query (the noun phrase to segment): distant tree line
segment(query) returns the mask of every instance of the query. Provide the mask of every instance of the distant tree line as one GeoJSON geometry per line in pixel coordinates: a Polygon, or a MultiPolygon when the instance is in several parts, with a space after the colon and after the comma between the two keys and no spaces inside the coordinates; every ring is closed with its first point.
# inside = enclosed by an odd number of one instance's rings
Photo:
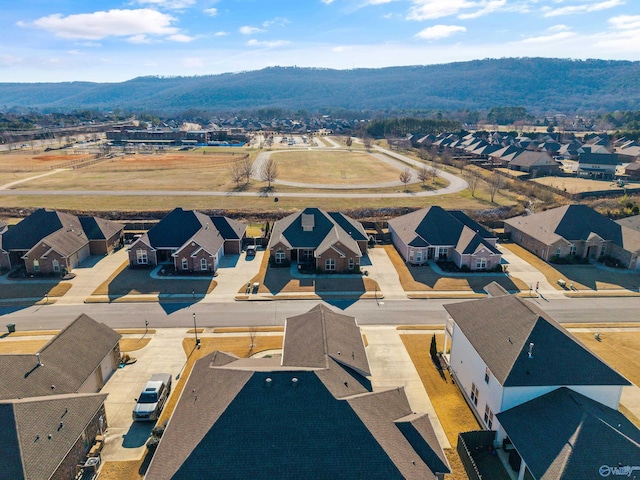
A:
{"type": "Polygon", "coordinates": [[[456,131],[461,129],[461,123],[455,120],[443,119],[394,118],[391,119],[375,120],[369,123],[365,128],[366,134],[374,138],[397,137],[403,137],[411,133],[432,134],[437,135],[444,132],[451,131],[456,131]]]}

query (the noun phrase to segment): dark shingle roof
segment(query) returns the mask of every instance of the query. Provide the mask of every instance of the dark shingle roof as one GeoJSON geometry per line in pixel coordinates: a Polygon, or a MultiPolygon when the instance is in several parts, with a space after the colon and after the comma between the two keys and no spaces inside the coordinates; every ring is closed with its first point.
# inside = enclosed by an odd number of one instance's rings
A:
{"type": "Polygon", "coordinates": [[[245,224],[235,220],[222,216],[212,216],[211,220],[216,229],[221,233],[222,237],[226,240],[242,239],[244,236],[247,228],[245,224]]]}
{"type": "Polygon", "coordinates": [[[107,394],[73,394],[15,400],[0,401],[0,475],[1,479],[22,480],[49,480],[67,454],[74,446],[90,422],[104,403],[107,394]]]}
{"type": "Polygon", "coordinates": [[[618,157],[618,154],[606,153],[580,153],[578,159],[578,164],[588,164],[611,165],[617,165],[621,163],[618,157]]]}
{"type": "Polygon", "coordinates": [[[558,166],[557,162],[546,152],[537,152],[525,151],[512,160],[509,164],[510,165],[525,167],[531,167],[541,165],[551,165],[558,166]]]}
{"type": "Polygon", "coordinates": [[[505,223],[549,245],[563,239],[569,242],[581,240],[585,241],[593,234],[624,248],[629,251],[635,251],[640,249],[640,234],[626,228],[585,205],[576,204],[563,206],[526,216],[520,216],[505,220],[505,223]]]}
{"type": "Polygon", "coordinates": [[[587,349],[582,343],[536,306],[515,296],[496,297],[445,305],[445,308],[500,384],[507,387],[520,386],[598,385],[630,385],[628,381],[587,349]],[[531,359],[528,354],[530,343],[534,343],[531,359]]]}
{"type": "Polygon", "coordinates": [[[91,217],[81,216],[79,219],[85,233],[89,240],[106,240],[112,237],[124,229],[124,225],[120,223],[96,217],[91,217]]]}
{"type": "Polygon", "coordinates": [[[3,236],[3,248],[6,250],[29,250],[43,239],[58,231],[66,231],[83,232],[81,224],[77,217],[66,213],[50,210],[42,209],[37,210],[10,229],[3,236]]]}
{"type": "Polygon", "coordinates": [[[498,419],[534,477],[539,480],[580,480],[605,477],[599,473],[601,466],[640,466],[640,430],[622,414],[568,388],[563,387],[496,415],[498,419]]]}
{"type": "Polygon", "coordinates": [[[76,392],[114,347],[122,336],[105,325],[97,322],[86,315],[82,314],[41,349],[39,353],[42,366],[38,366],[38,358],[33,354],[0,355],[0,399],[23,398],[76,392]]]}

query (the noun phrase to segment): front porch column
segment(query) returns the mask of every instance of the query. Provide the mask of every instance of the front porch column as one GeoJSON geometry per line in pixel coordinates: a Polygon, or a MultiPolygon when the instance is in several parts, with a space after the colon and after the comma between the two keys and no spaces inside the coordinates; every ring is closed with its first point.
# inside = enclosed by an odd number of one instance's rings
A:
{"type": "Polygon", "coordinates": [[[520,468],[518,475],[518,480],[523,480],[524,478],[525,473],[526,469],[526,465],[524,461],[524,460],[521,459],[521,463],[520,468]]]}

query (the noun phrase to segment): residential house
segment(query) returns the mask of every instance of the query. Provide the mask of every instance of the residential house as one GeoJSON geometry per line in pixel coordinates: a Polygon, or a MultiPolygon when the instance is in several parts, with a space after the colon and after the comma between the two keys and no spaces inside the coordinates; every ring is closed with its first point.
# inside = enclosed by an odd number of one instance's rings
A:
{"type": "Polygon", "coordinates": [[[632,384],[609,366],[535,304],[515,296],[508,295],[445,305],[448,316],[445,332],[444,351],[451,373],[474,413],[485,429],[495,431],[495,445],[514,445],[521,459],[518,478],[576,480],[597,477],[598,469],[604,465],[638,465],[640,432],[617,411],[623,388],[632,384]]]}
{"type": "Polygon", "coordinates": [[[246,235],[246,224],[221,216],[210,217],[198,211],[176,208],[129,247],[129,261],[131,267],[146,266],[156,266],[163,263],[172,264],[177,272],[182,273],[202,272],[215,273],[222,257],[231,254],[239,254],[242,249],[242,243],[246,235]]]}
{"type": "Polygon", "coordinates": [[[560,173],[560,166],[549,154],[545,152],[525,151],[511,160],[508,165],[508,169],[530,173],[532,177],[552,175],[556,175],[560,173]]]}
{"type": "Polygon", "coordinates": [[[103,255],[109,253],[122,244],[124,226],[119,223],[95,217],[80,217],[62,212],[44,209],[39,209],[0,236],[0,268],[12,269],[24,264],[28,274],[53,274],[69,272],[90,255],[103,255]]]}
{"type": "Polygon", "coordinates": [[[636,181],[640,180],[640,161],[634,161],[625,166],[624,172],[627,177],[631,181],[636,181]]]}
{"type": "Polygon", "coordinates": [[[501,254],[496,247],[497,237],[489,232],[483,227],[460,211],[447,211],[437,206],[432,206],[389,220],[389,231],[394,245],[404,260],[413,265],[425,265],[429,260],[440,261],[451,261],[461,269],[465,268],[471,270],[492,270],[501,264],[501,254]]]}
{"type": "Polygon", "coordinates": [[[97,322],[85,315],[81,315],[51,340],[35,354],[14,354],[0,355],[0,472],[0,478],[23,480],[70,480],[77,479],[78,465],[83,465],[92,446],[108,427],[104,403],[107,395],[98,393],[106,381],[117,370],[120,354],[119,345],[120,335],[105,325],[97,322]]]}
{"type": "Polygon", "coordinates": [[[551,261],[557,258],[563,258],[570,255],[595,261],[606,255],[618,260],[622,266],[633,269],[640,268],[638,257],[640,250],[640,232],[623,226],[604,216],[587,206],[575,204],[559,207],[530,215],[524,215],[505,220],[505,234],[510,235],[511,240],[527,249],[546,261],[551,261]]]}
{"type": "Polygon", "coordinates": [[[282,357],[241,359],[222,352],[215,352],[197,361],[151,462],[145,478],[151,480],[187,478],[270,479],[330,478],[335,479],[365,478],[442,480],[450,469],[427,414],[414,414],[402,387],[371,391],[370,370],[360,330],[354,318],[333,311],[320,304],[307,313],[286,319],[282,357]]]}
{"type": "Polygon", "coordinates": [[[564,173],[572,174],[581,177],[596,179],[612,179],[616,174],[616,168],[622,163],[617,153],[610,153],[603,147],[598,147],[605,152],[601,153],[592,147],[582,146],[584,152],[579,154],[577,160],[567,159],[562,161],[564,173]]]}
{"type": "Polygon", "coordinates": [[[309,265],[327,272],[350,272],[359,270],[360,260],[367,252],[368,237],[361,223],[338,212],[326,212],[317,208],[308,208],[290,215],[274,223],[268,246],[271,256],[276,264],[292,262],[309,265]]]}

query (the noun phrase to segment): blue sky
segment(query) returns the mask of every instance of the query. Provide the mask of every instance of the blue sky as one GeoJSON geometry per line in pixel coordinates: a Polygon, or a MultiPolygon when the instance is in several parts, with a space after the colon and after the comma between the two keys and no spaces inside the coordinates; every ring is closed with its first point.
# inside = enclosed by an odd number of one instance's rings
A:
{"type": "Polygon", "coordinates": [[[122,81],[142,75],[199,75],[254,70],[276,65],[348,69],[352,68],[443,63],[473,59],[533,56],[640,60],[640,0],[123,0],[92,1],[82,0],[0,0],[3,22],[0,31],[0,82],[89,81],[122,81]]]}

